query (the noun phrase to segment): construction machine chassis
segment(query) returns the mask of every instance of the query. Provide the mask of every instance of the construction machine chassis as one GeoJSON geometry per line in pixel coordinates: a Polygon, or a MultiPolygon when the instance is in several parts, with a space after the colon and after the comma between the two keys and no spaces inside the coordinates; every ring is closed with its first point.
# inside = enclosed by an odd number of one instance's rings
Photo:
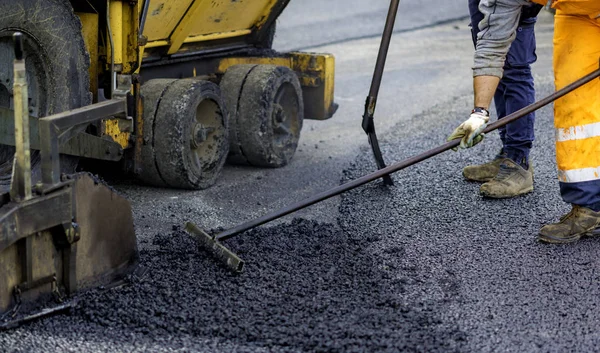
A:
{"type": "MultiPolygon", "coordinates": [[[[60,148],[61,154],[108,162],[105,166],[117,167],[148,185],[192,189],[201,189],[211,186],[217,179],[228,153],[230,162],[267,167],[281,167],[290,162],[295,152],[303,119],[329,119],[338,107],[333,101],[334,77],[334,59],[330,54],[296,53],[279,53],[271,49],[276,20],[290,0],[244,2],[210,1],[89,1],[83,2],[62,0],[63,6],[72,5],[72,13],[64,16],[76,16],[81,25],[80,37],[70,32],[62,40],[84,43],[89,59],[88,77],[91,100],[96,103],[122,96],[126,96],[129,113],[125,119],[108,115],[88,126],[60,148]],[[144,85],[158,79],[197,80],[218,95],[205,98],[200,90],[188,92],[199,105],[185,109],[186,113],[179,114],[182,121],[167,117],[161,104],[182,105],[171,88],[161,90],[166,96],[144,96],[144,85]],[[229,69],[234,72],[239,65],[251,65],[250,71],[267,72],[263,78],[249,72],[235,87],[221,84],[229,69]],[[221,126],[214,126],[214,118],[202,116],[200,105],[208,105],[207,100],[217,107],[215,114],[223,115],[221,126]],[[265,100],[264,106],[240,109],[235,102],[250,102],[256,99],[265,100]],[[288,72],[284,84],[269,76],[283,71],[288,72]],[[179,170],[187,178],[165,176],[172,170],[179,170]],[[191,145],[193,149],[182,155],[177,152],[191,145]],[[173,159],[171,164],[164,163],[165,155],[173,159]]],[[[0,107],[0,145],[13,145],[10,107],[0,107]]],[[[37,126],[32,125],[33,149],[37,147],[37,126]]],[[[26,33],[28,24],[21,25],[26,33]]],[[[168,85],[178,86],[178,81],[168,85]]]]}
{"type": "MultiPolygon", "coordinates": [[[[276,20],[290,0],[235,2],[220,0],[128,1],[22,0],[17,7],[14,1],[0,0],[0,48],[0,183],[0,317],[0,329],[10,326],[20,309],[48,299],[60,300],[78,290],[104,285],[129,272],[138,259],[130,203],[89,173],[74,173],[77,162],[83,160],[121,170],[152,186],[192,189],[204,189],[217,182],[225,161],[265,167],[281,167],[292,161],[304,119],[330,119],[337,107],[333,100],[334,60],[332,55],[299,52],[279,53],[272,49],[276,20]],[[14,35],[20,34],[20,55],[9,50],[14,35]],[[19,75],[20,85],[12,78],[19,75]]],[[[60,305],[45,313],[66,308],[60,305]]]]}

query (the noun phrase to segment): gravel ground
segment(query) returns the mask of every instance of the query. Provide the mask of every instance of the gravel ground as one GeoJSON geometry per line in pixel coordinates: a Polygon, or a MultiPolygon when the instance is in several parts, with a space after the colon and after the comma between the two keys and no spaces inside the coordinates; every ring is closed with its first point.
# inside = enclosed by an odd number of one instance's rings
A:
{"type": "MultiPolygon", "coordinates": [[[[535,236],[540,226],[559,217],[567,208],[560,199],[556,182],[550,107],[538,112],[537,141],[533,155],[536,177],[535,192],[512,200],[484,200],[477,194],[477,185],[463,181],[459,171],[468,162],[483,162],[500,148],[495,133],[476,149],[443,155],[395,174],[396,187],[388,189],[376,182],[342,196],[338,222],[333,224],[297,219],[288,224],[259,228],[226,243],[247,261],[246,273],[234,276],[197,250],[192,240],[180,228],[145,241],[141,255],[142,266],[148,270],[145,276],[122,288],[86,293],[72,314],[43,320],[0,335],[0,347],[15,352],[48,351],[141,351],[169,352],[180,351],[228,352],[366,351],[469,352],[513,351],[544,352],[593,351],[600,341],[593,327],[599,320],[600,288],[597,275],[599,243],[590,239],[568,246],[549,246],[536,243],[535,236]]],[[[439,144],[468,108],[471,98],[463,95],[399,125],[381,139],[387,161],[397,161],[439,144]]],[[[361,176],[374,168],[369,151],[365,150],[344,173],[346,179],[361,176]]],[[[540,96],[552,92],[551,82],[538,82],[540,96]]]]}

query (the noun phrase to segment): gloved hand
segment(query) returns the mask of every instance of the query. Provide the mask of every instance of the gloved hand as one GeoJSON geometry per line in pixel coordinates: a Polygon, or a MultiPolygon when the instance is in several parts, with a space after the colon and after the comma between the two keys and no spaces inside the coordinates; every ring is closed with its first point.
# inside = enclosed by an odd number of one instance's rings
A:
{"type": "Polygon", "coordinates": [[[474,146],[483,140],[484,136],[482,132],[487,126],[489,119],[489,113],[486,109],[476,108],[472,112],[469,118],[453,131],[453,133],[448,137],[447,141],[458,139],[461,139],[460,147],[464,149],[469,148],[474,146]]]}

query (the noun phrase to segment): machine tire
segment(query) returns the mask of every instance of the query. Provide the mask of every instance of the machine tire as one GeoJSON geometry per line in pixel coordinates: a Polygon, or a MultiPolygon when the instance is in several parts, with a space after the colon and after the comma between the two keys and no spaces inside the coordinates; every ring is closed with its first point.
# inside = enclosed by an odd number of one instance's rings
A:
{"type": "Polygon", "coordinates": [[[214,184],[222,169],[229,151],[227,114],[225,110],[219,86],[209,81],[190,78],[177,80],[168,85],[158,102],[153,124],[153,146],[156,167],[161,183],[150,183],[154,185],[188,189],[205,189],[214,184]]]}
{"type": "Polygon", "coordinates": [[[141,94],[143,105],[143,141],[141,149],[141,170],[136,171],[138,178],[144,183],[156,186],[167,186],[161,177],[157,165],[154,144],[154,139],[155,119],[159,104],[168,87],[176,80],[174,79],[154,79],[143,84],[141,88],[141,94]]]}
{"type": "Polygon", "coordinates": [[[238,101],[234,127],[242,152],[249,164],[264,167],[281,167],[287,165],[292,159],[297,147],[304,118],[302,92],[299,80],[295,72],[286,67],[270,65],[257,65],[246,76],[238,101]]]}
{"type": "MultiPolygon", "coordinates": [[[[0,104],[10,105],[12,90],[14,52],[12,48],[12,34],[17,31],[23,33],[29,86],[30,114],[36,117],[42,117],[91,104],[91,98],[89,90],[89,70],[90,61],[81,32],[82,28],[80,20],[74,13],[68,0],[22,0],[16,5],[14,1],[0,0],[0,64],[0,96],[4,94],[9,96],[0,98],[0,104]]],[[[0,146],[0,189],[10,184],[14,146],[0,146]]],[[[61,167],[64,173],[72,173],[75,169],[78,159],[74,157],[61,156],[61,167]]],[[[41,179],[40,157],[38,152],[32,152],[32,170],[34,183],[41,179]]]]}
{"type": "Polygon", "coordinates": [[[223,94],[224,101],[229,117],[229,155],[227,161],[233,164],[250,164],[243,153],[237,131],[238,119],[238,104],[247,75],[258,65],[252,64],[242,64],[229,67],[220,82],[220,87],[223,94]]]}

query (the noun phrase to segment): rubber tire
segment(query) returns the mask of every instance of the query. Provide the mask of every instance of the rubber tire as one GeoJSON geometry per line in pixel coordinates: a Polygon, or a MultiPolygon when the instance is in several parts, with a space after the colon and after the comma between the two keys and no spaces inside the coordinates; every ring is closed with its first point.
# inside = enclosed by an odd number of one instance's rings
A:
{"type": "MultiPolygon", "coordinates": [[[[65,0],[22,0],[16,5],[14,1],[0,0],[0,37],[12,36],[15,31],[23,32],[25,37],[26,65],[29,59],[27,54],[32,55],[33,48],[28,41],[33,40],[42,52],[40,54],[44,72],[46,109],[40,112],[39,116],[47,116],[91,104],[89,73],[90,58],[85,46],[80,19],[75,15],[69,2],[65,0]]],[[[0,182],[4,189],[10,182],[10,174],[12,170],[12,155],[5,148],[0,161],[0,182]]],[[[41,165],[38,152],[32,152],[32,178],[33,184],[41,179],[41,165]]],[[[73,173],[77,164],[77,157],[61,156],[61,170],[66,173],[73,173]]],[[[14,55],[11,50],[4,50],[3,57],[9,62],[9,57],[14,55]]],[[[8,77],[12,72],[12,63],[8,62],[9,68],[8,77]]]]}
{"type": "MultiPolygon", "coordinates": [[[[236,113],[230,120],[235,123],[230,128],[230,135],[235,135],[239,144],[240,150],[247,163],[254,166],[269,167],[281,167],[287,165],[292,159],[298,145],[304,117],[302,92],[299,80],[295,72],[286,67],[270,65],[257,65],[248,71],[248,67],[233,70],[231,75],[238,75],[246,69],[248,72],[242,84],[235,108],[229,108],[236,113]],[[273,115],[275,111],[277,94],[286,85],[289,98],[293,100],[291,115],[285,115],[285,122],[290,125],[289,135],[279,144],[273,121],[273,115]]],[[[232,158],[232,162],[239,162],[238,158],[232,158]]],[[[235,94],[234,90],[226,94],[235,94]]],[[[233,101],[230,96],[227,101],[233,101]]]]}
{"type": "Polygon", "coordinates": [[[257,65],[255,64],[243,64],[241,65],[235,65],[228,68],[220,83],[220,87],[224,98],[224,103],[229,115],[229,155],[227,161],[232,164],[250,164],[243,153],[237,131],[238,119],[238,105],[244,84],[248,75],[257,65]]]}
{"type": "Polygon", "coordinates": [[[169,86],[177,80],[174,79],[154,79],[143,84],[141,88],[141,97],[143,104],[143,141],[141,149],[141,170],[135,172],[139,180],[148,185],[161,186],[167,186],[161,177],[157,166],[154,145],[154,139],[155,119],[159,104],[164,94],[169,86]]]}
{"type": "MultiPolygon", "coordinates": [[[[204,189],[213,185],[220,174],[229,151],[227,114],[225,110],[219,86],[209,81],[190,78],[167,82],[170,80],[152,80],[145,84],[143,88],[145,114],[144,119],[145,130],[153,129],[144,134],[144,141],[149,140],[142,150],[144,166],[154,165],[144,172],[143,180],[150,185],[187,189],[204,189]],[[192,133],[200,105],[207,100],[215,104],[215,115],[200,116],[199,119],[205,124],[215,125],[215,131],[201,145],[205,151],[196,153],[192,146],[192,133]],[[147,116],[146,111],[155,110],[154,118],[147,116]],[[148,161],[148,156],[154,156],[153,164],[148,161]],[[155,109],[150,108],[154,98],[155,109]]],[[[211,112],[213,107],[207,107],[211,112]]]]}

